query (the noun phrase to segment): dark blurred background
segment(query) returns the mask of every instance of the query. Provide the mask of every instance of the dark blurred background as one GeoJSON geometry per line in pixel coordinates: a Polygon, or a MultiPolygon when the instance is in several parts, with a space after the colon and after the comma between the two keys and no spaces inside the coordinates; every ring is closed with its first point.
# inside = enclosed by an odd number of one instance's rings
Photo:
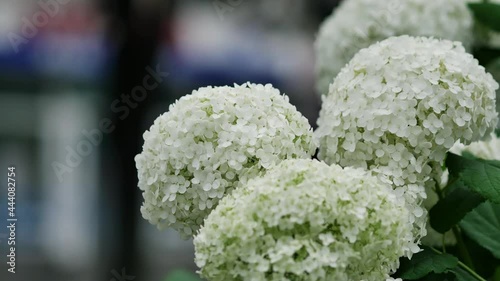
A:
{"type": "Polygon", "coordinates": [[[6,185],[0,191],[0,280],[122,281],[129,280],[163,281],[170,272],[177,269],[195,270],[192,242],[182,241],[174,231],[159,231],[142,219],[139,210],[142,199],[137,185],[134,157],[142,147],[142,134],[159,114],[168,110],[168,105],[178,98],[201,86],[238,84],[246,82],[271,83],[289,96],[292,103],[315,125],[320,102],[314,91],[314,65],[313,42],[319,23],[331,12],[337,1],[271,0],[170,1],[166,0],[0,0],[0,160],[6,176],[8,165],[15,165],[17,174],[17,274],[7,273],[6,219],[7,215],[6,185]]]}

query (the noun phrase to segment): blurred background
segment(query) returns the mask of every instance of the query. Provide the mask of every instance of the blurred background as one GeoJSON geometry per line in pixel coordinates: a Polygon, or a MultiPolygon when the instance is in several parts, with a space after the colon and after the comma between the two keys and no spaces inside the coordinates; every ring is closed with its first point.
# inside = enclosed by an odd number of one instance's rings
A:
{"type": "Polygon", "coordinates": [[[179,269],[195,272],[193,248],[190,241],[182,241],[175,232],[158,230],[141,218],[139,210],[142,199],[137,183],[134,158],[142,146],[142,134],[159,114],[168,110],[168,105],[178,98],[201,86],[240,84],[249,81],[256,83],[271,83],[289,96],[293,104],[315,125],[320,103],[314,89],[314,64],[313,43],[318,26],[324,17],[330,14],[339,1],[275,0],[231,0],[211,1],[177,0],[0,0],[0,162],[6,176],[8,165],[16,165],[17,274],[8,274],[6,262],[7,188],[3,184],[0,193],[0,280],[120,281],[131,280],[163,281],[170,272],[179,269]]]}

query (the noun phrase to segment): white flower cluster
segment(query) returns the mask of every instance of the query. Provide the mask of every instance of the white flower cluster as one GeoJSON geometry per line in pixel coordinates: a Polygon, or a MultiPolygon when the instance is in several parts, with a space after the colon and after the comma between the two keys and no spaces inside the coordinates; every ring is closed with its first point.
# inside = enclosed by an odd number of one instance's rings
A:
{"type": "Polygon", "coordinates": [[[289,103],[288,98],[270,85],[246,84],[232,87],[202,88],[189,95],[183,97],[170,107],[169,111],[157,118],[149,130],[144,133],[144,141],[143,152],[135,157],[138,172],[139,188],[143,191],[144,203],[141,209],[143,217],[160,228],[169,226],[179,231],[182,237],[187,238],[194,234],[210,211],[216,206],[219,200],[242,182],[287,158],[310,158],[316,148],[314,143],[312,130],[307,120],[289,103]]]}
{"type": "Polygon", "coordinates": [[[390,38],[360,51],[341,72],[330,87],[328,95],[324,96],[316,136],[320,141],[319,158],[329,163],[367,168],[389,177],[398,193],[404,196],[411,211],[411,221],[415,220],[417,238],[425,234],[425,210],[419,206],[426,194],[423,183],[434,186],[433,179],[439,178],[440,164],[449,150],[458,139],[464,143],[470,143],[491,132],[497,122],[497,114],[495,108],[495,91],[499,86],[472,55],[467,54],[461,43],[420,37],[401,36],[390,38]]]}
{"type": "Polygon", "coordinates": [[[299,159],[285,161],[268,171],[264,176],[255,178],[223,199],[207,218],[204,225],[194,239],[196,262],[203,277],[209,280],[248,280],[261,281],[284,280],[306,281],[325,280],[357,280],[377,281],[389,279],[389,274],[397,269],[400,257],[419,250],[412,240],[411,225],[407,219],[407,211],[402,200],[398,200],[390,186],[363,169],[343,168],[314,160],[299,159]]]}
{"type": "Polygon", "coordinates": [[[320,27],[315,46],[316,52],[316,64],[317,86],[318,92],[322,94],[328,94],[328,87],[340,71],[352,58],[358,51],[386,38],[403,35],[422,36],[428,36],[462,42],[467,47],[471,45],[473,40],[473,18],[467,6],[467,0],[345,0],[320,27]]]}

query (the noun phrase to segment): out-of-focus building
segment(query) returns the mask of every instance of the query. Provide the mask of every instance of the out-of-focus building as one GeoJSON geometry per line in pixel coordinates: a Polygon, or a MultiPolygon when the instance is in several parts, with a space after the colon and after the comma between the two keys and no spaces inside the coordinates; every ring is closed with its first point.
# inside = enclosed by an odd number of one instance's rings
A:
{"type": "MultiPolygon", "coordinates": [[[[92,281],[101,280],[102,272],[109,272],[109,280],[113,279],[113,269],[101,268],[106,261],[100,245],[108,245],[113,252],[113,237],[121,234],[113,232],[114,213],[109,212],[107,204],[112,205],[114,197],[105,195],[107,178],[121,176],[117,174],[102,176],[99,159],[114,157],[110,151],[103,150],[101,143],[90,146],[90,151],[79,159],[74,154],[102,120],[114,114],[108,92],[123,39],[120,26],[106,8],[110,2],[85,0],[46,0],[32,1],[0,0],[0,11],[0,143],[1,167],[16,165],[18,174],[17,209],[19,219],[18,238],[18,274],[12,279],[5,270],[0,271],[1,280],[73,280],[92,281]]],[[[201,86],[250,82],[271,83],[290,96],[291,102],[315,124],[320,103],[313,87],[313,42],[317,26],[323,16],[330,13],[335,1],[317,1],[313,4],[306,0],[240,1],[193,1],[175,1],[175,10],[169,12],[162,25],[162,39],[152,66],[158,65],[170,74],[161,87],[161,94],[147,111],[148,115],[144,123],[144,129],[177,98],[201,86]]],[[[182,268],[195,271],[191,241],[183,241],[172,231],[161,232],[142,219],[137,230],[141,250],[139,258],[145,265],[137,279],[160,280],[173,269],[182,268]]],[[[136,9],[147,9],[150,1],[134,1],[136,9]]],[[[6,245],[0,236],[0,253],[5,253],[6,245]]],[[[7,209],[6,200],[1,200],[0,210],[7,209]]],[[[6,212],[0,211],[0,221],[6,221],[6,212]]]]}

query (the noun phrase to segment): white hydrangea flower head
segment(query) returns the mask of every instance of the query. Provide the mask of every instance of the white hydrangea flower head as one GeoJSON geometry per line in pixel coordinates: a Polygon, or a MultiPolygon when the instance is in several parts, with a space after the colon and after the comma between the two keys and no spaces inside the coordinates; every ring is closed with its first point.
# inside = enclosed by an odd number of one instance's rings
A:
{"type": "Polygon", "coordinates": [[[495,106],[495,91],[499,86],[471,54],[467,54],[461,43],[420,37],[401,36],[387,39],[360,51],[341,72],[330,87],[328,95],[324,96],[316,133],[320,146],[318,157],[328,163],[372,169],[389,178],[394,185],[397,193],[405,197],[416,224],[416,236],[425,235],[425,210],[419,206],[426,195],[423,184],[434,186],[433,179],[439,177],[440,164],[444,159],[447,151],[459,140],[465,143],[470,143],[491,132],[498,121],[495,106]]]}
{"type": "Polygon", "coordinates": [[[316,65],[317,85],[318,93],[327,94],[329,85],[341,70],[352,58],[358,51],[386,38],[403,35],[422,36],[429,36],[463,42],[466,47],[471,46],[473,39],[473,17],[466,4],[467,0],[371,0],[345,0],[334,10],[333,14],[326,19],[320,28],[315,45],[316,53],[316,65]]]}
{"type": "Polygon", "coordinates": [[[399,266],[399,257],[411,255],[420,250],[413,241],[412,226],[407,220],[408,214],[403,201],[398,199],[391,187],[367,171],[351,167],[343,168],[314,160],[296,159],[283,161],[263,176],[252,179],[242,188],[237,189],[223,199],[207,218],[204,224],[194,239],[196,263],[200,268],[201,276],[210,281],[229,280],[247,280],[262,281],[285,280],[305,281],[328,280],[360,280],[373,281],[386,280],[399,266]]]}
{"type": "Polygon", "coordinates": [[[249,83],[240,86],[228,87],[211,87],[201,88],[190,95],[184,96],[171,106],[168,111],[157,118],[149,130],[144,133],[144,144],[142,153],[138,154],[135,159],[138,171],[139,187],[143,192],[144,202],[141,210],[143,217],[160,228],[171,227],[179,231],[183,238],[189,238],[194,234],[210,211],[215,207],[220,199],[241,183],[287,158],[310,158],[315,152],[316,147],[314,143],[312,130],[306,118],[290,104],[288,98],[270,85],[258,85],[249,83]]]}

